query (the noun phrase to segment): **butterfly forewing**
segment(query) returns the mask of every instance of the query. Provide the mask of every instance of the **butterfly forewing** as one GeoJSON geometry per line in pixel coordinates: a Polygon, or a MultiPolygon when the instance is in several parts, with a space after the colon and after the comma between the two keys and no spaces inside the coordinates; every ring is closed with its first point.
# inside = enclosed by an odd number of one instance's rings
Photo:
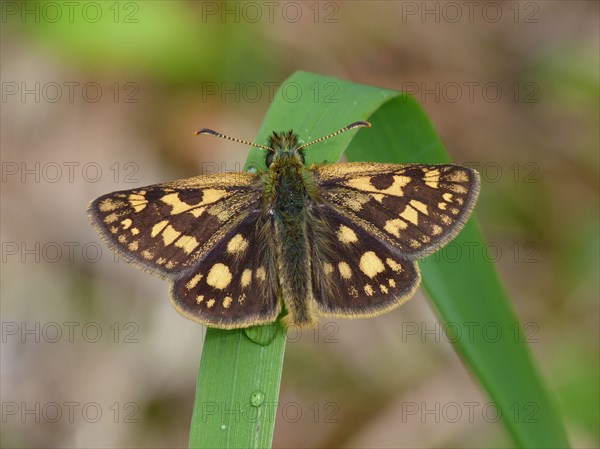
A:
{"type": "Polygon", "coordinates": [[[258,176],[246,173],[226,173],[198,177],[134,189],[115,192],[99,197],[90,204],[88,212],[96,228],[109,245],[125,258],[161,276],[165,276],[187,270],[209,253],[243,217],[256,208],[261,195],[258,176]]]}
{"type": "Polygon", "coordinates": [[[442,165],[430,165],[414,164],[406,165],[363,163],[346,163],[321,166],[315,169],[315,175],[321,195],[324,201],[364,230],[368,234],[398,250],[404,258],[415,260],[430,254],[452,239],[461,229],[474,206],[479,190],[479,176],[475,171],[465,167],[450,164],[442,165]]]}

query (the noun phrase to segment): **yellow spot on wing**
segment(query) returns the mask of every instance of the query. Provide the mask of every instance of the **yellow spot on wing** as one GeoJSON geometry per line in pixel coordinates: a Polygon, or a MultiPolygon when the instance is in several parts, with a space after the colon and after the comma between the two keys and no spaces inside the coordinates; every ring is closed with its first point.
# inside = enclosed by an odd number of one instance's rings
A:
{"type": "Polygon", "coordinates": [[[202,295],[198,295],[196,298],[196,302],[199,304],[204,300],[204,296],[202,295]]]}
{"type": "Polygon", "coordinates": [[[437,204],[438,208],[442,210],[446,210],[447,203],[443,202],[441,202],[437,204]]]}
{"type": "Polygon", "coordinates": [[[249,244],[247,240],[240,234],[236,234],[227,244],[227,252],[234,254],[235,253],[242,253],[247,249],[249,244]]]}
{"type": "Polygon", "coordinates": [[[428,209],[427,205],[417,200],[412,200],[411,199],[410,204],[412,207],[425,215],[428,215],[428,209]]]}
{"type": "Polygon", "coordinates": [[[266,273],[264,267],[259,267],[256,271],[256,277],[261,281],[265,281],[266,277],[266,273]]]}
{"type": "Polygon", "coordinates": [[[163,220],[153,226],[151,232],[151,237],[155,237],[168,225],[168,221],[167,220],[163,220]]]}
{"type": "Polygon", "coordinates": [[[179,193],[170,193],[161,197],[161,201],[172,207],[170,214],[177,214],[188,211],[194,209],[198,205],[190,205],[180,200],[179,193]]]}
{"type": "Polygon", "coordinates": [[[203,276],[203,274],[199,273],[195,275],[194,275],[185,285],[188,290],[190,290],[197,286],[197,285],[202,278],[203,276]]]}
{"type": "Polygon", "coordinates": [[[389,286],[393,288],[396,286],[395,280],[391,278],[389,278],[388,281],[389,286]]]}
{"type": "Polygon", "coordinates": [[[385,196],[386,195],[373,193],[372,192],[371,197],[377,201],[377,202],[382,203],[385,196]]]}
{"type": "Polygon", "coordinates": [[[442,195],[443,199],[447,202],[450,202],[454,196],[450,193],[447,192],[442,195]]]}
{"type": "Polygon", "coordinates": [[[348,180],[345,184],[350,187],[355,188],[362,191],[373,192],[379,192],[376,188],[372,186],[371,182],[371,176],[365,176],[363,177],[359,177],[348,180]]]}
{"type": "Polygon", "coordinates": [[[228,296],[223,299],[223,307],[225,308],[229,308],[233,300],[230,296],[228,296]]]}
{"type": "Polygon", "coordinates": [[[137,228],[132,228],[131,231],[132,235],[134,235],[134,236],[140,233],[139,229],[137,228]]]}
{"type": "Polygon", "coordinates": [[[129,250],[133,251],[137,251],[139,248],[139,243],[138,241],[134,241],[128,245],[129,250]]]}
{"type": "Polygon", "coordinates": [[[348,208],[354,211],[360,211],[363,207],[370,199],[369,195],[364,195],[353,191],[353,195],[349,196],[350,195],[333,195],[343,206],[348,208]]]}
{"type": "Polygon", "coordinates": [[[425,174],[424,178],[425,182],[425,184],[429,187],[437,189],[439,184],[439,179],[440,173],[438,169],[434,169],[432,170],[428,170],[425,174]]]}
{"type": "Polygon", "coordinates": [[[461,170],[457,171],[455,171],[449,174],[447,179],[454,182],[468,182],[468,177],[466,172],[461,170]]]}
{"type": "Polygon", "coordinates": [[[432,233],[434,236],[437,235],[441,234],[443,229],[438,225],[434,224],[432,226],[432,233]]]}
{"type": "Polygon", "coordinates": [[[329,276],[333,271],[333,265],[330,263],[324,263],[324,266],[323,264],[325,274],[329,276]]]}
{"type": "Polygon", "coordinates": [[[217,189],[207,189],[203,191],[203,198],[200,204],[204,205],[213,203],[221,199],[229,193],[225,190],[217,189]]]}
{"type": "Polygon", "coordinates": [[[147,250],[144,250],[142,253],[142,255],[145,259],[150,260],[154,257],[154,254],[147,250]]]}
{"type": "Polygon", "coordinates": [[[350,279],[352,276],[352,272],[350,266],[345,262],[340,262],[338,265],[338,269],[342,278],[346,279],[350,279]]]}
{"type": "Polygon", "coordinates": [[[171,225],[167,225],[167,227],[163,230],[162,234],[164,245],[167,246],[174,242],[181,234],[182,233],[174,229],[171,225]]]}
{"type": "Polygon", "coordinates": [[[381,292],[385,294],[389,293],[388,292],[388,289],[386,285],[382,284],[380,284],[379,287],[381,292]]]}
{"type": "Polygon", "coordinates": [[[250,285],[252,272],[250,269],[245,269],[242,274],[241,281],[241,285],[242,287],[246,287],[250,285]]]}
{"type": "Polygon", "coordinates": [[[340,241],[347,244],[357,242],[358,240],[356,233],[350,228],[344,225],[340,225],[339,229],[337,233],[337,236],[340,241]]]}
{"type": "Polygon", "coordinates": [[[411,178],[406,176],[400,175],[394,175],[393,178],[394,179],[393,184],[389,187],[385,189],[379,190],[379,192],[384,193],[389,195],[400,196],[404,196],[402,188],[411,182],[411,178]]]}
{"type": "Polygon", "coordinates": [[[211,299],[207,301],[207,306],[208,308],[212,308],[214,305],[216,301],[214,300],[216,299],[211,299]]]}
{"type": "Polygon", "coordinates": [[[384,228],[387,232],[399,238],[400,236],[400,230],[405,230],[408,226],[408,224],[404,221],[400,219],[391,219],[387,221],[386,222],[384,228]]]}
{"type": "Polygon", "coordinates": [[[456,193],[463,194],[467,193],[467,188],[462,185],[458,184],[450,184],[448,188],[456,193]]]}
{"type": "Polygon", "coordinates": [[[142,191],[139,193],[134,193],[130,194],[128,198],[130,205],[134,208],[135,212],[139,212],[145,208],[147,203],[147,201],[144,196],[145,192],[146,191],[142,191]]]}
{"type": "Polygon", "coordinates": [[[122,229],[126,230],[127,229],[131,226],[132,222],[132,220],[128,218],[122,221],[121,220],[122,229]]]}
{"type": "Polygon", "coordinates": [[[416,225],[418,225],[418,212],[414,208],[409,205],[408,204],[400,215],[403,219],[416,225]]]}
{"type": "Polygon", "coordinates": [[[102,200],[99,205],[99,211],[102,212],[109,212],[114,210],[121,206],[122,205],[118,202],[114,202],[111,198],[107,198],[103,200],[102,200]]]}
{"type": "Polygon", "coordinates": [[[375,277],[379,273],[384,271],[385,267],[382,262],[373,251],[368,251],[363,254],[358,265],[364,274],[371,278],[375,277]]]}
{"type": "Polygon", "coordinates": [[[207,284],[215,288],[223,290],[229,285],[232,279],[232,275],[230,271],[227,266],[221,263],[215,263],[210,270],[207,276],[207,284]]]}
{"type": "Polygon", "coordinates": [[[171,206],[171,214],[178,214],[196,209],[200,206],[211,204],[225,197],[229,193],[225,190],[217,189],[206,189],[202,191],[203,196],[200,202],[191,205],[181,200],[178,193],[170,193],[162,197],[161,201],[171,206]]]}
{"type": "Polygon", "coordinates": [[[365,293],[369,296],[372,296],[374,292],[374,291],[371,285],[367,284],[364,288],[365,293]]]}
{"type": "MultiPolygon", "coordinates": [[[[175,242],[175,246],[183,249],[186,254],[189,254],[201,244],[192,236],[183,235],[175,242]]],[[[163,235],[164,237],[164,232],[163,235]]]]}
{"type": "Polygon", "coordinates": [[[206,209],[206,207],[197,207],[199,208],[192,209],[190,212],[193,216],[197,218],[201,216],[204,212],[206,209]]]}
{"type": "Polygon", "coordinates": [[[118,220],[118,218],[117,214],[113,213],[104,218],[104,222],[107,224],[113,223],[114,222],[118,220]]]}
{"type": "Polygon", "coordinates": [[[393,175],[393,182],[391,186],[385,189],[377,189],[371,182],[372,176],[358,177],[345,182],[347,186],[366,192],[368,192],[398,196],[405,196],[402,190],[411,180],[409,177],[401,175],[393,175]]]}
{"type": "Polygon", "coordinates": [[[402,269],[401,265],[397,263],[397,262],[390,258],[387,258],[386,261],[387,264],[393,271],[398,272],[402,271],[402,269]]]}

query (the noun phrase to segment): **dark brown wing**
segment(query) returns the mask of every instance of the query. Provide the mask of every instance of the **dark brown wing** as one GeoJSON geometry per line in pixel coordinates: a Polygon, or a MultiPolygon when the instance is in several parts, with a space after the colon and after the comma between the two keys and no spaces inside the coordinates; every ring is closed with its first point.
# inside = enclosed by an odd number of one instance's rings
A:
{"type": "Polygon", "coordinates": [[[280,305],[278,299],[278,282],[272,240],[271,220],[260,220],[260,211],[253,211],[246,217],[222,239],[198,265],[177,278],[171,289],[172,302],[176,309],[183,315],[200,323],[215,327],[230,329],[268,323],[275,320],[280,311],[280,305]]]}
{"type": "Polygon", "coordinates": [[[345,163],[320,166],[313,170],[320,194],[325,202],[368,234],[396,249],[403,258],[412,260],[419,259],[435,251],[455,237],[462,228],[470,215],[479,193],[479,174],[471,169],[453,164],[437,165],[411,164],[407,165],[366,163],[345,163]]]}
{"type": "Polygon", "coordinates": [[[313,207],[311,212],[312,218],[309,222],[309,239],[312,243],[311,250],[312,291],[320,315],[353,318],[374,316],[390,310],[405,302],[413,296],[420,282],[420,273],[415,261],[403,259],[394,250],[345,216],[325,205],[313,207]]]}
{"type": "Polygon", "coordinates": [[[128,190],[119,191],[104,195],[92,201],[88,208],[90,219],[101,236],[120,256],[163,278],[189,269],[204,257],[247,215],[258,208],[261,196],[259,176],[247,173],[224,173],[203,176],[128,190]]]}

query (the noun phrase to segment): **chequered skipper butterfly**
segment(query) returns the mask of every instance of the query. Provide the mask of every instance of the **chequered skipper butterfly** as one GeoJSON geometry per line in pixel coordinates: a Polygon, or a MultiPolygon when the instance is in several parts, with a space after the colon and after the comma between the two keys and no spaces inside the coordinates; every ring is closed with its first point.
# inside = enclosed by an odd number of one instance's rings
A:
{"type": "Polygon", "coordinates": [[[297,326],[315,326],[318,315],[354,318],[378,315],[399,306],[413,295],[420,282],[420,274],[416,261],[437,250],[457,235],[470,215],[479,193],[479,175],[475,170],[452,164],[441,165],[366,163],[342,163],[305,166],[304,150],[308,146],[351,129],[371,126],[366,122],[356,122],[330,135],[302,145],[294,132],[273,132],[265,146],[235,139],[204,128],[196,134],[209,134],[266,149],[267,170],[259,173],[227,173],[206,175],[106,194],[91,202],[88,211],[95,228],[117,253],[142,268],[171,281],[171,301],[182,315],[205,325],[225,329],[240,328],[273,322],[285,307],[285,323],[297,326]]]}

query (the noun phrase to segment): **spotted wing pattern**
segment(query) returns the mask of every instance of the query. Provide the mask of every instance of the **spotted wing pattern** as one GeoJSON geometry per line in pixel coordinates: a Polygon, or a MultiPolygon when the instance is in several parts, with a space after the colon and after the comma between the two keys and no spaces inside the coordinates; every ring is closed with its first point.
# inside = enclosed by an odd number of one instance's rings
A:
{"type": "Polygon", "coordinates": [[[224,173],[193,178],[112,193],[98,198],[89,205],[88,212],[95,227],[112,248],[126,259],[160,276],[171,279],[171,302],[181,314],[200,323],[221,328],[238,328],[274,321],[281,309],[278,297],[278,280],[273,255],[275,251],[269,238],[271,220],[261,218],[262,185],[259,176],[246,173],[224,173]]]}
{"type": "Polygon", "coordinates": [[[408,165],[364,163],[341,163],[321,166],[314,169],[316,181],[323,201],[377,240],[395,249],[405,259],[416,260],[430,254],[454,238],[463,227],[473,208],[479,192],[479,176],[477,172],[465,167],[451,164],[437,165],[412,164],[408,165]]]}
{"type": "Polygon", "coordinates": [[[236,328],[267,323],[275,320],[281,309],[278,294],[278,281],[274,256],[273,240],[269,238],[272,232],[270,220],[261,218],[259,211],[254,211],[224,237],[199,265],[188,271],[174,282],[171,291],[172,304],[183,315],[201,323],[222,328],[236,328]]]}
{"type": "Polygon", "coordinates": [[[313,297],[320,315],[353,318],[373,316],[386,312],[398,306],[412,297],[420,282],[420,273],[415,261],[404,259],[395,251],[346,217],[324,204],[313,208],[313,218],[308,230],[312,244],[311,249],[313,297]]]}
{"type": "Polygon", "coordinates": [[[95,227],[102,237],[115,251],[126,259],[163,278],[189,269],[205,256],[249,213],[258,208],[261,195],[259,176],[246,173],[224,173],[202,176],[134,189],[115,192],[97,198],[88,206],[88,213],[95,227]]]}

